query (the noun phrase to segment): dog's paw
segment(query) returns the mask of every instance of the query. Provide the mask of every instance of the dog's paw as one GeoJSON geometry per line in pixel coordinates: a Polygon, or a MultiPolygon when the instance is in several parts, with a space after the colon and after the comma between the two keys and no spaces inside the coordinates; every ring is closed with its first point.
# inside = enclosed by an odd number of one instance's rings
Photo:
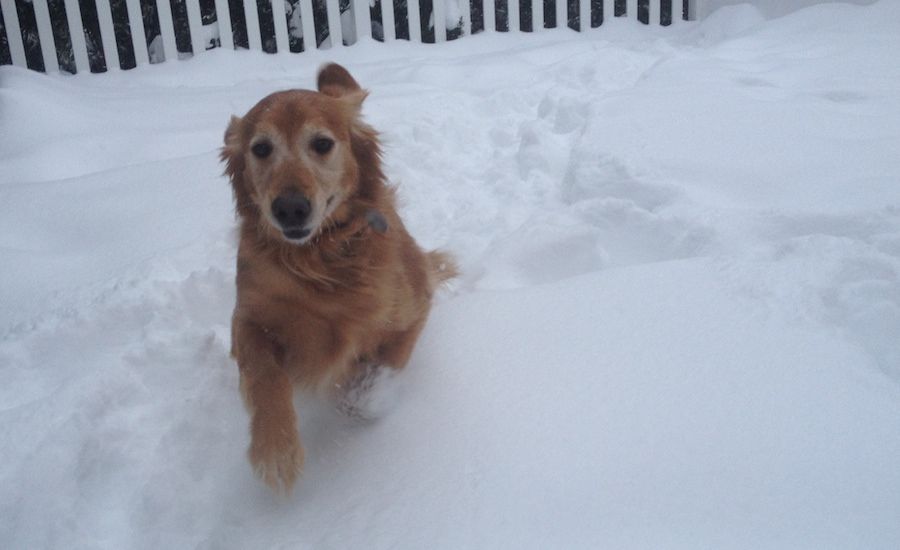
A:
{"type": "Polygon", "coordinates": [[[302,470],[304,459],[304,453],[298,437],[295,430],[281,430],[276,434],[270,434],[266,437],[254,437],[248,452],[250,462],[257,476],[263,481],[274,491],[285,495],[290,494],[294,485],[302,470]]]}

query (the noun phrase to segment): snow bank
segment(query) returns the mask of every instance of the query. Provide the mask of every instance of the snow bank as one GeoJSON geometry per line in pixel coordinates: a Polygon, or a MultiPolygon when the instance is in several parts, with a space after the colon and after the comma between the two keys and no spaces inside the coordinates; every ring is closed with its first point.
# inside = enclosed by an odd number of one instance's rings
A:
{"type": "Polygon", "coordinates": [[[0,66],[0,375],[0,546],[14,548],[379,548],[560,547],[895,548],[900,542],[900,430],[900,156],[900,124],[899,5],[883,0],[869,7],[823,4],[769,22],[754,8],[733,8],[701,23],[659,30],[620,20],[584,35],[571,32],[478,36],[439,46],[379,44],[295,56],[215,51],[190,60],[106,75],[47,76],[0,66]],[[228,356],[235,253],[231,196],[215,156],[228,118],[277,88],[312,86],[316,65],[331,59],[346,64],[371,92],[364,115],[385,134],[387,173],[398,184],[404,218],[422,244],[454,250],[466,274],[440,297],[407,372],[380,384],[369,406],[384,417],[364,424],[343,418],[326,403],[297,397],[308,467],[293,497],[277,498],[254,478],[245,459],[247,420],[238,396],[236,368],[228,356]]]}
{"type": "Polygon", "coordinates": [[[847,4],[869,5],[874,4],[877,0],[791,0],[787,2],[783,0],[697,0],[697,7],[696,14],[699,19],[703,19],[721,9],[736,5],[752,5],[770,18],[780,17],[804,8],[819,4],[840,2],[847,4]]]}

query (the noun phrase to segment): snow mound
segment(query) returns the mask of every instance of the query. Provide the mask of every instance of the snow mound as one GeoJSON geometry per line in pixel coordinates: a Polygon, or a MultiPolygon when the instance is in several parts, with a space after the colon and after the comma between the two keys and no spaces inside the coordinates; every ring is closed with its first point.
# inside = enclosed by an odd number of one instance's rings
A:
{"type": "Polygon", "coordinates": [[[897,548],[900,543],[900,343],[900,82],[899,3],[883,0],[869,6],[821,5],[769,21],[748,5],[720,11],[706,21],[660,30],[617,20],[585,34],[549,31],[527,36],[492,33],[439,45],[375,44],[295,55],[211,51],[190,60],[106,75],[49,76],[0,66],[0,348],[0,548],[648,548],[897,548]],[[363,114],[384,135],[386,170],[398,189],[404,221],[423,246],[455,252],[464,275],[440,296],[407,370],[373,372],[350,398],[350,417],[328,403],[298,394],[299,429],[308,455],[304,475],[291,498],[275,497],[255,478],[245,457],[249,432],[229,351],[235,250],[232,198],[216,155],[229,117],[276,89],[312,86],[316,67],[328,60],[344,63],[371,92],[363,114]]]}

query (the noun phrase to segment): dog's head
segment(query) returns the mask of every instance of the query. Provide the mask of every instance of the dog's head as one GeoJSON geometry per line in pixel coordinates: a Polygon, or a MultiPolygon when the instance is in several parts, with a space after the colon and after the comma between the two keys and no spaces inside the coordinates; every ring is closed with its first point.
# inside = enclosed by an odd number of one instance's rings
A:
{"type": "Polygon", "coordinates": [[[244,218],[257,219],[261,229],[270,237],[301,246],[311,240],[326,226],[347,216],[347,201],[359,192],[360,178],[359,154],[367,139],[373,156],[377,157],[377,142],[372,131],[359,120],[361,105],[367,94],[344,67],[330,63],[320,70],[317,81],[318,91],[292,90],[274,93],[263,99],[242,118],[233,117],[225,134],[225,145],[220,153],[233,186],[238,213],[244,218]]]}

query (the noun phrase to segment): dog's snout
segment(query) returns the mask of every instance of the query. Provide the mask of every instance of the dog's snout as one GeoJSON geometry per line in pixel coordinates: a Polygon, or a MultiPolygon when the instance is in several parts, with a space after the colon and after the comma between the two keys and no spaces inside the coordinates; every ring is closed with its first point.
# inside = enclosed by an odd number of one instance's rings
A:
{"type": "Polygon", "coordinates": [[[280,195],[274,199],[271,205],[272,214],[282,227],[284,229],[302,227],[306,222],[311,210],[311,205],[309,200],[301,194],[296,192],[291,192],[280,195]]]}

